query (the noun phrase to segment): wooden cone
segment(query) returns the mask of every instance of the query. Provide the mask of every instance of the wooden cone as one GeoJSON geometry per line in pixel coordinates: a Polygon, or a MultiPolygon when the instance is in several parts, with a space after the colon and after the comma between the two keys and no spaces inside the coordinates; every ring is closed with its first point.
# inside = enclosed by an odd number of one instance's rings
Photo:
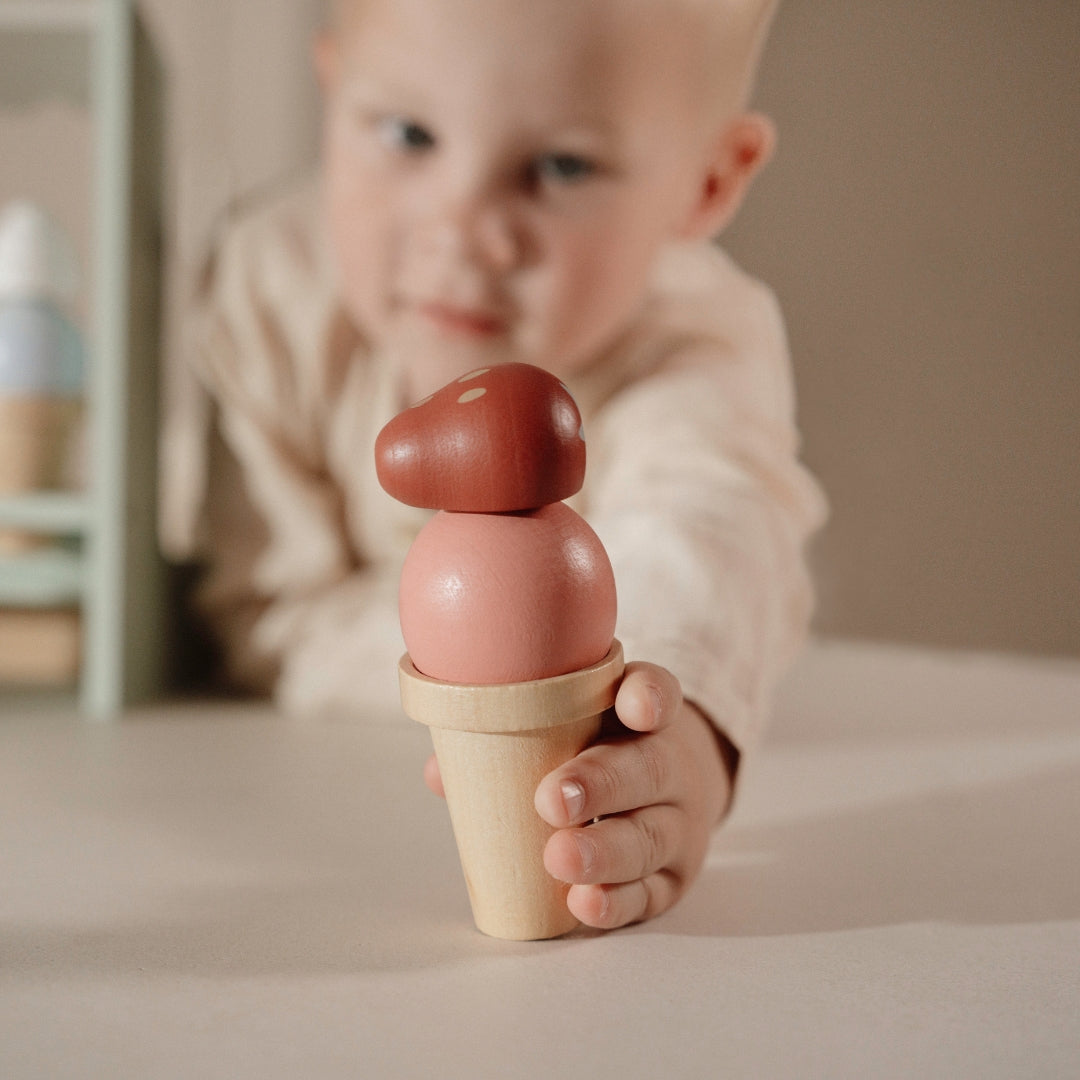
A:
{"type": "MultiPolygon", "coordinates": [[[[17,495],[60,487],[68,438],[81,410],[77,399],[48,395],[10,395],[0,393],[0,496],[17,495]]],[[[0,529],[0,555],[15,555],[46,544],[48,539],[20,530],[0,529]]]]}
{"type": "Polygon", "coordinates": [[[529,940],[556,937],[579,925],[565,904],[569,886],[552,878],[543,867],[543,849],[554,829],[541,819],[534,807],[534,795],[541,778],[596,740],[603,712],[612,707],[624,664],[621,645],[616,641],[603,661],[587,669],[547,679],[504,685],[462,685],[430,679],[417,671],[407,654],[398,667],[405,714],[430,727],[475,922],[480,931],[500,939],[529,940]]]}

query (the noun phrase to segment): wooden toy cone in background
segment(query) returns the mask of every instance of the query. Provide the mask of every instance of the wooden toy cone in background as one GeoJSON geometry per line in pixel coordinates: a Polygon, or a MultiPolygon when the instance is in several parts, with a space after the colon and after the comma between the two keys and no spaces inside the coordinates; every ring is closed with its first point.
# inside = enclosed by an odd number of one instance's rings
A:
{"type": "MultiPolygon", "coordinates": [[[[63,310],[74,300],[76,288],[75,255],[65,234],[41,208],[24,200],[8,204],[0,214],[0,496],[60,488],[70,441],[80,416],[83,375],[83,353],[80,335],[63,310]]],[[[0,530],[0,555],[18,554],[46,542],[43,538],[17,530],[0,530]]]]}
{"type": "Polygon", "coordinates": [[[519,940],[554,937],[578,925],[565,904],[568,886],[553,879],[543,867],[543,849],[553,830],[537,814],[532,799],[540,779],[596,740],[603,712],[612,707],[623,668],[622,647],[613,639],[616,610],[614,578],[607,555],[592,529],[562,501],[580,489],[584,477],[585,449],[580,414],[568,391],[553,375],[527,364],[506,364],[469,373],[393,419],[377,437],[376,463],[381,486],[404,503],[440,510],[417,536],[403,567],[400,595],[401,626],[408,651],[399,669],[404,712],[430,727],[476,925],[490,936],[519,940]]]}

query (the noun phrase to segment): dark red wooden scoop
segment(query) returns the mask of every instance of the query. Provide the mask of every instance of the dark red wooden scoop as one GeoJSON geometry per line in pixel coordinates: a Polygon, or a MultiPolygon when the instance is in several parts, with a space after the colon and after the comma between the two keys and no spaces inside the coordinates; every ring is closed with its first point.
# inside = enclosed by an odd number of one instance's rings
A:
{"type": "Polygon", "coordinates": [[[557,377],[533,365],[509,363],[468,373],[392,419],[378,435],[375,451],[377,472],[382,487],[397,500],[413,506],[453,511],[500,513],[532,509],[568,498],[582,488],[585,468],[585,447],[580,413],[570,393],[557,377]]]}

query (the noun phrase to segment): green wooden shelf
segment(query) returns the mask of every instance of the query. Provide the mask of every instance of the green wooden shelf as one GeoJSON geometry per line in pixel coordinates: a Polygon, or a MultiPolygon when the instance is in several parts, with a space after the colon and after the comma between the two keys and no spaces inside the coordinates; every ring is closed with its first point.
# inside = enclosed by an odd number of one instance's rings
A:
{"type": "Polygon", "coordinates": [[[0,496],[0,526],[57,536],[80,535],[87,531],[90,519],[90,500],[82,494],[59,492],[41,492],[17,496],[0,496]]]}
{"type": "Polygon", "coordinates": [[[85,578],[83,560],[78,550],[55,546],[38,549],[18,556],[0,557],[0,606],[20,608],[54,608],[75,606],[82,602],[85,578]]]}
{"type": "Polygon", "coordinates": [[[45,534],[66,542],[24,558],[0,560],[0,606],[80,604],[84,666],[78,690],[80,708],[87,717],[103,719],[117,715],[128,703],[154,696],[162,688],[165,578],[156,538],[157,418],[160,310],[163,77],[133,0],[0,0],[0,109],[28,109],[58,96],[89,112],[94,142],[93,165],[86,182],[86,203],[91,220],[87,344],[88,489],[83,493],[46,492],[0,499],[0,526],[45,534]]]}

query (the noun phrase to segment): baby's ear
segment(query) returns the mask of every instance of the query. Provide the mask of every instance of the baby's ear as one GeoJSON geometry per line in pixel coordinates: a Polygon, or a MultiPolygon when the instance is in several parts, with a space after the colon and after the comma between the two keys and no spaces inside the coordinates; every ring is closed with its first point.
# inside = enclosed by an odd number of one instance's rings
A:
{"type": "Polygon", "coordinates": [[[776,141],[775,126],[767,116],[746,112],[728,125],[715,141],[690,214],[680,230],[680,237],[687,240],[711,237],[721,232],[735,216],[754,177],[772,156],[776,141]]]}

